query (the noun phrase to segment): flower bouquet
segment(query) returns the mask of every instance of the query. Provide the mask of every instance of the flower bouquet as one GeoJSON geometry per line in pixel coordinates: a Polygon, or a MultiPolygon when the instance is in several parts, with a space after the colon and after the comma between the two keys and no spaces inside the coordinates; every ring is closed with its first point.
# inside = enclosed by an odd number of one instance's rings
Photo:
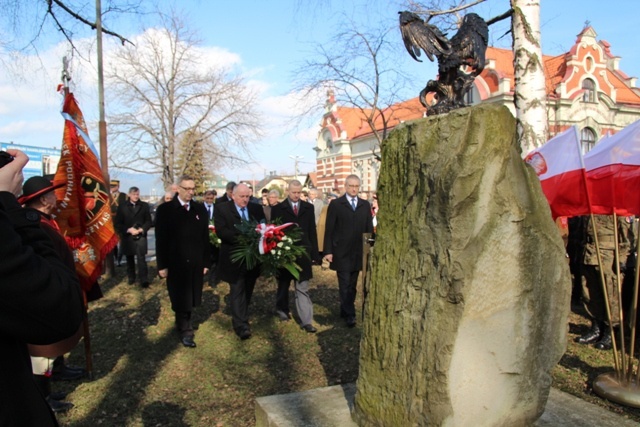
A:
{"type": "Polygon", "coordinates": [[[298,281],[301,267],[296,263],[296,259],[302,256],[309,256],[305,248],[299,245],[303,231],[295,223],[273,224],[259,223],[255,221],[244,221],[240,224],[236,224],[236,228],[240,231],[236,247],[231,254],[231,261],[245,264],[248,269],[253,269],[256,265],[261,264],[263,276],[268,277],[275,276],[279,269],[286,269],[298,281]]]}
{"type": "Polygon", "coordinates": [[[209,231],[209,242],[215,247],[219,247],[221,243],[221,239],[217,236],[215,227],[214,222],[215,221],[211,220],[210,219],[208,227],[209,231]]]}

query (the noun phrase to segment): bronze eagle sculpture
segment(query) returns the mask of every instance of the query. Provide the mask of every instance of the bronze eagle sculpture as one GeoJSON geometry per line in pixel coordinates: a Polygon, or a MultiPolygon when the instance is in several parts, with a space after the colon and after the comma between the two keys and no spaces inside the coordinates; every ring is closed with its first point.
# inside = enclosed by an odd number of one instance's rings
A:
{"type": "Polygon", "coordinates": [[[411,57],[417,61],[422,62],[419,58],[422,49],[431,62],[436,57],[438,61],[438,79],[429,81],[426,86],[420,93],[419,100],[427,110],[427,115],[442,114],[465,106],[464,96],[472,87],[475,78],[485,67],[485,54],[488,42],[488,25],[481,17],[474,13],[466,14],[458,31],[450,40],[435,26],[424,21],[415,13],[404,11],[399,13],[400,28],[404,44],[411,57]],[[426,95],[431,92],[435,93],[437,101],[435,105],[429,106],[426,101],[426,95]]]}

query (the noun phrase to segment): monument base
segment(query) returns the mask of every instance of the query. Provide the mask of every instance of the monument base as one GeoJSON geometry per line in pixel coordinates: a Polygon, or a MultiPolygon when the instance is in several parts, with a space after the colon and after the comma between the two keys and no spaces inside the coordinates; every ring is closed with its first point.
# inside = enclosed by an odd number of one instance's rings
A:
{"type": "MultiPolygon", "coordinates": [[[[302,392],[256,398],[255,408],[256,418],[256,427],[357,427],[350,414],[353,407],[354,398],[356,389],[354,384],[347,384],[315,389],[302,392]]],[[[635,422],[571,395],[551,388],[544,414],[533,425],[539,427],[627,427],[638,426],[635,422]]]]}

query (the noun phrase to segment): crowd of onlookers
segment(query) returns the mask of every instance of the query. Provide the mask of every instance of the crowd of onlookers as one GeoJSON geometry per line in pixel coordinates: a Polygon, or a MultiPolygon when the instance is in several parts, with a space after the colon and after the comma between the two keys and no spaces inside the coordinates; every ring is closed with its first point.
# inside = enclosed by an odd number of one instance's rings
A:
{"type": "MultiPolygon", "coordinates": [[[[147,288],[154,282],[147,266],[147,233],[154,227],[158,276],[167,289],[180,342],[186,348],[197,348],[191,316],[193,308],[202,304],[203,283],[207,280],[213,288],[221,281],[228,282],[231,325],[239,339],[248,340],[252,334],[248,310],[256,281],[261,273],[260,265],[249,265],[231,256],[238,249],[240,229],[244,221],[296,224],[300,228],[298,247],[304,254],[296,258],[297,274],[278,265],[274,313],[282,322],[293,319],[289,306],[289,289],[293,282],[297,317],[301,329],[309,334],[317,332],[309,289],[314,265],[326,264],[337,273],[341,315],[349,328],[356,325],[355,307],[356,283],[362,264],[362,233],[373,233],[377,208],[376,195],[370,201],[359,197],[360,179],[354,174],[345,179],[343,195],[322,194],[316,189],[305,189],[299,181],[291,180],[284,191],[277,189],[264,190],[255,198],[251,184],[230,182],[219,198],[216,190],[208,190],[196,198],[196,184],[192,177],[182,176],[171,186],[158,204],[152,207],[141,199],[139,187],[131,186],[126,193],[120,191],[120,181],[111,181],[111,213],[119,244],[112,255],[116,264],[126,263],[127,283],[147,288]],[[210,230],[214,225],[219,244],[213,244],[210,230]]],[[[53,213],[58,204],[54,190],[61,186],[44,177],[33,177],[23,183],[22,170],[28,159],[23,153],[12,149],[10,162],[0,169],[0,234],[2,238],[0,271],[0,340],[3,345],[0,361],[7,368],[0,375],[0,425],[23,425],[56,426],[55,413],[68,410],[73,404],[65,401],[65,395],[51,389],[51,380],[75,380],[87,374],[83,368],[66,365],[63,355],[75,346],[82,335],[87,302],[102,297],[99,285],[83,293],[76,271],[77,258],[56,222],[53,213]]]]}

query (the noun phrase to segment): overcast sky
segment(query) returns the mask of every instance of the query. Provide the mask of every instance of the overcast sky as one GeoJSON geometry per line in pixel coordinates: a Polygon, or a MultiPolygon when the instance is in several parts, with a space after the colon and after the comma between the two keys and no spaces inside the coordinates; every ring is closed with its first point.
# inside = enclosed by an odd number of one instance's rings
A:
{"type": "MultiPolygon", "coordinates": [[[[265,136],[252,150],[254,161],[243,167],[220,170],[230,179],[261,179],[265,172],[294,173],[294,157],[298,158],[300,172],[312,171],[315,166],[314,144],[320,117],[295,129],[286,125],[286,120],[293,111],[294,104],[287,95],[291,89],[292,74],[310,53],[313,43],[327,42],[345,16],[358,22],[372,24],[380,22],[395,26],[400,1],[321,0],[316,1],[290,0],[248,0],[244,1],[212,0],[170,1],[160,1],[161,6],[176,4],[201,37],[203,48],[216,53],[212,58],[233,63],[261,93],[260,108],[265,115],[267,127],[265,136]]],[[[8,56],[0,44],[0,142],[59,148],[62,136],[63,120],[59,113],[61,100],[55,89],[60,79],[62,55],[71,55],[66,42],[53,32],[39,46],[39,56],[8,56]]],[[[640,52],[632,35],[637,24],[637,2],[630,0],[605,2],[594,0],[541,0],[543,53],[553,55],[568,51],[587,20],[596,31],[599,39],[607,40],[611,45],[612,53],[621,57],[620,68],[631,76],[640,76],[640,52]]],[[[95,71],[76,56],[71,57],[72,88],[83,109],[93,141],[98,140],[95,124],[98,118],[95,71]]],[[[398,66],[411,71],[416,77],[415,88],[408,88],[407,97],[416,96],[428,79],[435,77],[435,65],[427,63],[417,64],[406,54],[399,57],[398,66]]],[[[110,22],[107,17],[108,26],[132,39],[141,31],[139,23],[126,19],[110,22]]],[[[509,0],[490,0],[477,12],[487,19],[507,11],[509,0]]],[[[499,47],[510,47],[510,38],[497,39],[506,30],[504,26],[490,28],[492,42],[499,47]]],[[[154,178],[135,180],[146,194],[159,185],[154,178]]],[[[398,31],[390,35],[398,40],[398,50],[404,50],[398,31]]],[[[105,50],[118,49],[118,44],[107,40],[105,50]]],[[[91,47],[94,43],[88,32],[86,43],[91,47]]],[[[130,177],[113,170],[112,175],[130,177]]],[[[149,21],[151,14],[137,18],[149,21]]]]}

